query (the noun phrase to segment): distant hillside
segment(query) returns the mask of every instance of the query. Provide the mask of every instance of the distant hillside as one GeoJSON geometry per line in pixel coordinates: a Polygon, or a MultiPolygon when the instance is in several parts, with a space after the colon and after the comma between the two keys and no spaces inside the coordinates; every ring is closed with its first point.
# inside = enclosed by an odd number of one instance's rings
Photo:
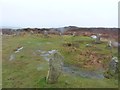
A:
{"type": "Polygon", "coordinates": [[[72,35],[74,31],[75,33],[76,31],[76,35],[82,35],[86,36],[84,35],[88,36],[99,33],[102,34],[102,37],[109,38],[113,38],[118,39],[118,28],[103,28],[105,27],[101,28],[97,27],[99,28],[95,27],[97,28],[89,28],[83,27],[85,28],[81,27],[71,26],[65,26],[67,27],[52,28],[25,28],[15,29],[3,28],[2,30],[3,34],[13,34],[15,30],[16,31],[21,31],[28,32],[33,31],[35,33],[43,33],[45,30],[48,31],[49,34],[59,34],[60,32],[65,35],[72,35]]]}

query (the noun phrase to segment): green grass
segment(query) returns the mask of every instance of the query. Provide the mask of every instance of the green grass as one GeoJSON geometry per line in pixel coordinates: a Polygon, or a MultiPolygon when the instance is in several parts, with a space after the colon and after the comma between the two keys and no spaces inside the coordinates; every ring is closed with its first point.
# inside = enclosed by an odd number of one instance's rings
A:
{"type": "Polygon", "coordinates": [[[2,87],[2,37],[0,35],[0,90],[2,87]]]}
{"type": "MultiPolygon", "coordinates": [[[[105,50],[106,45],[106,41],[101,44],[97,44],[92,46],[93,47],[87,47],[84,45],[91,43],[91,45],[93,41],[91,38],[83,36],[75,36],[77,37],[67,36],[67,35],[62,37],[55,35],[50,35],[50,38],[45,38],[41,35],[37,36],[38,35],[27,35],[25,36],[18,36],[14,37],[10,36],[3,36],[2,51],[2,64],[3,68],[2,73],[3,77],[2,78],[2,82],[3,88],[19,88],[17,87],[23,88],[27,87],[28,88],[60,88],[62,87],[69,88],[114,88],[118,87],[118,85],[117,80],[113,79],[91,79],[80,77],[78,77],[71,75],[63,73],[60,77],[58,83],[54,84],[48,84],[45,82],[45,78],[47,74],[48,68],[48,62],[38,55],[33,54],[36,53],[36,50],[44,50],[46,51],[56,49],[64,56],[64,63],[70,64],[78,67],[83,65],[87,58],[85,57],[79,56],[79,54],[83,52],[84,53],[89,50],[91,51],[95,51],[96,53],[106,55],[106,56],[111,54],[110,50],[106,49],[105,50]],[[16,54],[15,60],[11,61],[9,61],[9,59],[10,55],[15,51],[13,50],[20,46],[21,46],[25,47],[20,52],[16,54]],[[79,44],[79,47],[76,48],[76,51],[74,51],[73,47],[71,47],[63,46],[64,43],[75,43],[79,44]],[[97,49],[96,50],[93,46],[96,46],[97,49]]],[[[117,49],[113,49],[113,54],[117,53],[117,49]]],[[[106,64],[107,62],[109,60],[106,60],[106,64]]]]}

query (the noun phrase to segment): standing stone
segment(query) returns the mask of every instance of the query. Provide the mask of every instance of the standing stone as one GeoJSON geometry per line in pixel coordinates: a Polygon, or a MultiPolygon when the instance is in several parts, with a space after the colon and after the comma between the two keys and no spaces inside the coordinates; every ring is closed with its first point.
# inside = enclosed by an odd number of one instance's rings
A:
{"type": "Polygon", "coordinates": [[[49,61],[49,68],[46,80],[47,83],[53,84],[57,82],[59,77],[60,76],[62,71],[62,67],[63,63],[62,64],[63,57],[60,55],[61,54],[56,51],[54,51],[51,56],[50,60],[49,61]]]}
{"type": "Polygon", "coordinates": [[[108,78],[113,78],[118,79],[119,68],[118,65],[118,58],[117,57],[113,57],[109,63],[109,65],[108,69],[104,74],[105,77],[108,78]]]}
{"type": "Polygon", "coordinates": [[[1,37],[3,34],[1,31],[0,33],[1,37]]]}
{"type": "Polygon", "coordinates": [[[14,36],[19,36],[20,35],[20,31],[16,31],[18,30],[14,31],[13,37],[14,36]]]}
{"type": "Polygon", "coordinates": [[[62,33],[60,31],[59,35],[62,36],[62,33]]]}
{"type": "Polygon", "coordinates": [[[119,45],[119,43],[115,41],[114,41],[110,44],[112,44],[112,47],[116,47],[116,49],[119,45]]]}
{"type": "Polygon", "coordinates": [[[112,43],[113,42],[109,41],[107,46],[110,50],[112,47],[112,43]]]}
{"type": "Polygon", "coordinates": [[[100,36],[102,35],[98,34],[97,33],[97,37],[95,42],[98,43],[102,42],[100,40],[101,37],[100,36]]]}
{"type": "Polygon", "coordinates": [[[118,66],[118,58],[117,57],[113,57],[109,64],[109,70],[110,74],[115,74],[117,72],[118,66]]]}
{"type": "Polygon", "coordinates": [[[31,30],[30,33],[32,35],[35,33],[31,30]]]}
{"type": "Polygon", "coordinates": [[[76,35],[76,32],[73,32],[73,37],[77,36],[76,35]]]}
{"type": "Polygon", "coordinates": [[[43,36],[48,37],[48,33],[45,29],[44,34],[45,35],[43,36]]]}

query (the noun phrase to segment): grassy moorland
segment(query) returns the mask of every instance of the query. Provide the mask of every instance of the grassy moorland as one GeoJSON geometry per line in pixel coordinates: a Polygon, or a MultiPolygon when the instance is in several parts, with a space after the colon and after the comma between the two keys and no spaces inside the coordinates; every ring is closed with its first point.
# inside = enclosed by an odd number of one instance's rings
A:
{"type": "Polygon", "coordinates": [[[2,37],[0,35],[0,90],[2,87],[2,37]]]}
{"type": "Polygon", "coordinates": [[[72,75],[68,73],[62,73],[62,74],[59,79],[58,83],[54,84],[48,84],[45,82],[45,78],[47,74],[48,68],[48,62],[42,58],[38,52],[35,51],[40,50],[42,50],[47,51],[56,49],[61,53],[64,58],[64,64],[67,64],[72,65],[79,68],[83,68],[87,69],[92,70],[98,69],[102,67],[106,70],[108,67],[108,62],[112,59],[110,59],[112,55],[117,56],[117,48],[113,48],[112,50],[106,48],[107,42],[103,41],[99,44],[94,44],[94,40],[89,37],[85,36],[76,36],[76,37],[65,35],[61,37],[56,35],[52,35],[51,34],[49,38],[46,38],[42,35],[31,35],[27,34],[24,36],[3,36],[2,41],[2,69],[3,67],[2,76],[3,74],[2,81],[2,87],[5,88],[62,88],[60,87],[69,88],[96,88],[114,88],[118,87],[118,81],[113,78],[111,79],[103,78],[105,79],[94,79],[77,76],[72,75]],[[9,61],[10,56],[14,53],[15,49],[19,47],[23,47],[23,48],[20,52],[15,54],[14,59],[14,60],[9,61]],[[86,44],[90,44],[90,46],[86,46],[86,44]]]}

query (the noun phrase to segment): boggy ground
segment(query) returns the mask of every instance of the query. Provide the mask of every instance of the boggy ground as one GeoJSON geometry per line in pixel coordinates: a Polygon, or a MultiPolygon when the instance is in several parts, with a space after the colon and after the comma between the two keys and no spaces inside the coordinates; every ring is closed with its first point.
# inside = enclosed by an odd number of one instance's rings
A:
{"type": "Polygon", "coordinates": [[[103,41],[99,44],[95,44],[93,39],[89,37],[85,36],[78,36],[74,37],[69,35],[60,36],[56,35],[49,35],[49,38],[46,38],[42,35],[33,35],[27,34],[23,36],[3,36],[2,41],[2,64],[3,68],[2,73],[3,77],[2,82],[3,88],[11,88],[9,87],[15,88],[19,88],[17,87],[23,88],[27,87],[28,88],[46,88],[44,87],[54,88],[59,87],[57,88],[63,87],[68,88],[66,87],[77,88],[110,88],[114,88],[118,87],[118,81],[114,79],[105,79],[107,78],[99,79],[87,78],[85,77],[73,75],[70,73],[63,72],[58,81],[58,83],[54,84],[48,84],[45,82],[45,78],[47,74],[48,68],[48,63],[45,59],[39,55],[41,54],[35,51],[39,50],[48,51],[57,49],[62,55],[65,59],[63,61],[65,65],[73,66],[77,68],[89,70],[93,71],[101,69],[106,70],[107,70],[108,66],[108,63],[111,59],[112,55],[117,57],[117,48],[114,48],[110,49],[106,48],[107,44],[107,42],[103,41]],[[13,60],[10,60],[10,57],[15,51],[18,47],[23,47],[23,49],[19,51],[21,52],[15,53],[14,58],[13,60]],[[90,45],[85,45],[88,44],[90,45]]]}

